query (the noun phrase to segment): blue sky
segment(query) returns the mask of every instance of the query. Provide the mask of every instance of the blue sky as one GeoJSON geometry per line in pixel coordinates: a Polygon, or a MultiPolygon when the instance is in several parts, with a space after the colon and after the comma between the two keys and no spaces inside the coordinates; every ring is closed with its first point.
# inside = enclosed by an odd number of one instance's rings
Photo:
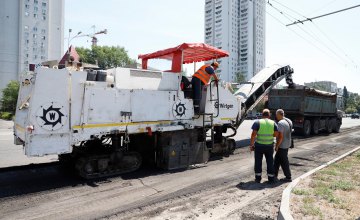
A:
{"type": "MultiPolygon", "coordinates": [[[[291,64],[295,71],[294,78],[295,82],[301,84],[305,82],[328,80],[337,82],[339,87],[347,86],[350,91],[360,93],[359,83],[360,79],[360,7],[344,12],[317,19],[311,22],[289,27],[282,25],[290,23],[296,19],[303,19],[302,15],[308,17],[312,17],[356,5],[360,4],[360,0],[285,0],[269,0],[274,8],[267,4],[266,31],[266,65],[281,63],[291,64]]],[[[204,0],[184,0],[180,1],[170,0],[105,0],[101,1],[95,0],[65,0],[65,32],[63,36],[67,37],[69,28],[73,29],[72,36],[81,31],[89,35],[94,32],[93,25],[97,31],[108,29],[108,35],[98,35],[98,45],[117,45],[125,47],[132,58],[137,58],[138,54],[147,53],[177,45],[186,42],[204,42],[204,0]]],[[[91,39],[86,37],[72,39],[71,45],[90,47],[91,39]]]]}

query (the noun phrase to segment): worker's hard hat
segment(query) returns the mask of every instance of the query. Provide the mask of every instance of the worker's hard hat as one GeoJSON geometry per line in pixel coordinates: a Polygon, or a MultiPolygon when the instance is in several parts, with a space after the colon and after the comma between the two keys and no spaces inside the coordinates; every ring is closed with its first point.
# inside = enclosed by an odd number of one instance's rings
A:
{"type": "Polygon", "coordinates": [[[214,61],[211,65],[218,68],[219,67],[219,63],[215,61],[215,63],[214,61]]]}

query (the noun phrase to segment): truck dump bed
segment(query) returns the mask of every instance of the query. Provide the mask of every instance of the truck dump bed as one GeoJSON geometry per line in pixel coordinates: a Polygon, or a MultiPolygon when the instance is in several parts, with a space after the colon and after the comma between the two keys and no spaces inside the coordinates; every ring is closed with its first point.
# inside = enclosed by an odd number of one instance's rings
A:
{"type": "Polygon", "coordinates": [[[270,110],[275,110],[280,108],[284,110],[288,114],[296,114],[312,116],[317,116],[336,115],[337,110],[336,105],[336,101],[337,97],[336,93],[330,93],[317,90],[304,86],[297,86],[296,88],[290,89],[274,89],[270,91],[269,95],[269,99],[268,106],[270,110]]]}

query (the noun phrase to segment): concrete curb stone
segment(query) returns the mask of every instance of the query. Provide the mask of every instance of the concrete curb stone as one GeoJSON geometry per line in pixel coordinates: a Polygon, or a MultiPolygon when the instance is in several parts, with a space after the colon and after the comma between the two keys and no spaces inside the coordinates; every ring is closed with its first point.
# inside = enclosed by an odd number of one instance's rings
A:
{"type": "Polygon", "coordinates": [[[290,212],[290,198],[292,189],[303,179],[304,179],[316,172],[338,161],[360,149],[360,146],[328,162],[302,175],[294,180],[285,188],[283,192],[282,197],[279,214],[277,219],[280,220],[293,220],[293,218],[290,212]]]}

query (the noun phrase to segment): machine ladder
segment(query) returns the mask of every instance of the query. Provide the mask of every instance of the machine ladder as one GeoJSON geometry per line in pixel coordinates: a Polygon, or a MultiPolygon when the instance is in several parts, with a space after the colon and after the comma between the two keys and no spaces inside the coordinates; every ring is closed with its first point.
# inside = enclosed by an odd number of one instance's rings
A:
{"type": "Polygon", "coordinates": [[[207,147],[210,149],[212,149],[214,145],[214,126],[213,122],[214,118],[218,117],[219,113],[219,90],[217,85],[216,88],[216,95],[217,96],[213,97],[212,90],[212,85],[214,81],[215,80],[211,81],[209,85],[210,93],[210,102],[214,102],[214,106],[216,110],[216,115],[213,114],[215,113],[203,113],[201,114],[203,118],[203,136],[205,144],[207,142],[207,138],[210,137],[210,146],[207,147]],[[210,123],[210,129],[209,127],[206,123],[210,123]],[[208,134],[208,127],[210,131],[210,132],[209,136],[208,134]]]}
{"type": "Polygon", "coordinates": [[[214,145],[214,129],[213,120],[214,116],[213,113],[204,113],[200,115],[204,116],[203,117],[203,134],[204,142],[207,143],[207,138],[210,137],[210,146],[207,147],[210,149],[212,149],[214,145]],[[208,129],[210,130],[210,134],[208,136],[208,129]],[[209,123],[210,123],[210,127],[206,124],[209,123]]]}

